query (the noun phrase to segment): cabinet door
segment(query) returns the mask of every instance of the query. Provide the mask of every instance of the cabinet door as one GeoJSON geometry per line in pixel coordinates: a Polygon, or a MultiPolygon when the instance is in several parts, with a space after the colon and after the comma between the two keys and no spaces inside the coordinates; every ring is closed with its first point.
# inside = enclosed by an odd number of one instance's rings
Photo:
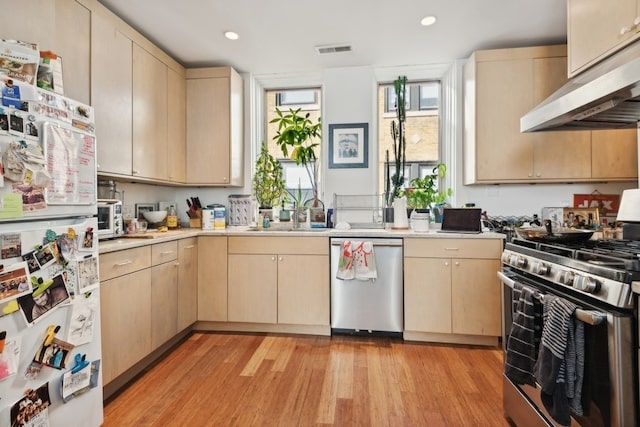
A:
{"type": "Polygon", "coordinates": [[[167,112],[167,135],[168,155],[167,162],[168,174],[167,179],[173,182],[185,182],[186,176],[185,167],[186,169],[186,84],[184,75],[179,73],[171,68],[167,68],[167,95],[168,99],[167,112]]]}
{"type": "Polygon", "coordinates": [[[228,254],[228,320],[234,322],[277,323],[278,285],[277,281],[278,269],[277,255],[246,255],[228,254]]]}
{"type": "Polygon", "coordinates": [[[131,176],[132,170],[132,41],[116,29],[112,21],[115,18],[93,12],[91,27],[91,103],[95,110],[98,173],[106,173],[131,176]]]}
{"type": "Polygon", "coordinates": [[[314,255],[278,255],[278,323],[283,324],[329,325],[330,319],[330,302],[329,257],[314,255]]]}
{"type": "Polygon", "coordinates": [[[217,78],[207,78],[187,79],[187,163],[188,167],[186,173],[188,184],[229,184],[230,180],[230,92],[230,82],[228,77],[219,77],[217,78]]]}
{"type": "MultiPolygon", "coordinates": [[[[559,132],[542,132],[531,134],[534,150],[534,180],[554,179],[589,179],[591,175],[591,131],[581,131],[559,132]]],[[[566,57],[554,57],[550,58],[533,58],[533,106],[538,105],[559,88],[567,81],[567,62],[566,57]]]]}
{"type": "MultiPolygon", "coordinates": [[[[40,46],[52,50],[63,58],[64,95],[90,105],[90,52],[91,30],[91,11],[77,1],[61,0],[56,0],[55,4],[56,10],[56,29],[55,46],[40,46]]],[[[36,27],[40,25],[28,25],[28,27],[36,27]]]]}
{"type": "Polygon", "coordinates": [[[178,315],[177,327],[178,333],[191,325],[197,320],[198,266],[198,251],[197,238],[189,238],[178,241],[178,261],[179,265],[178,272],[178,315]]]}
{"type": "Polygon", "coordinates": [[[496,276],[496,272],[500,269],[500,260],[465,259],[452,259],[451,290],[452,332],[458,334],[501,336],[501,292],[500,283],[496,276]]]}
{"type": "Polygon", "coordinates": [[[520,119],[533,105],[531,85],[533,74],[531,59],[526,59],[501,60],[480,62],[477,64],[476,87],[477,95],[476,112],[476,177],[478,181],[496,181],[507,182],[511,180],[527,180],[533,176],[533,148],[531,135],[520,133],[520,119]]]}
{"type": "Polygon", "coordinates": [[[177,308],[178,294],[177,284],[178,276],[178,264],[174,260],[166,263],[154,266],[151,269],[151,340],[152,350],[154,350],[171,338],[177,334],[177,316],[178,312],[177,308]]]}
{"type": "Polygon", "coordinates": [[[451,260],[447,259],[404,257],[404,330],[412,331],[442,333],[451,333],[452,329],[451,318],[451,306],[452,302],[451,285],[451,260]]]}
{"type": "Polygon", "coordinates": [[[107,384],[151,352],[151,269],[146,269],[101,282],[101,304],[102,368],[103,383],[107,384]]]}
{"type": "Polygon", "coordinates": [[[197,315],[198,320],[205,321],[227,321],[228,316],[227,311],[227,237],[223,236],[203,236],[198,238],[198,295],[197,302],[198,306],[197,315]]]}
{"type": "Polygon", "coordinates": [[[638,174],[638,130],[634,128],[632,129],[606,130],[592,131],[592,171],[594,178],[628,180],[633,181],[637,180],[638,174]]]}
{"type": "Polygon", "coordinates": [[[133,48],[133,120],[132,124],[133,132],[133,175],[139,177],[168,180],[167,154],[167,66],[146,50],[134,43],[133,48]]]}
{"type": "Polygon", "coordinates": [[[621,46],[625,44],[636,36],[636,32],[632,31],[634,20],[637,15],[637,0],[617,0],[613,2],[604,2],[600,0],[568,0],[567,5],[568,20],[567,31],[569,54],[569,74],[573,75],[586,69],[588,65],[593,63],[600,57],[611,53],[621,46]],[[620,33],[625,26],[629,31],[620,33]]]}

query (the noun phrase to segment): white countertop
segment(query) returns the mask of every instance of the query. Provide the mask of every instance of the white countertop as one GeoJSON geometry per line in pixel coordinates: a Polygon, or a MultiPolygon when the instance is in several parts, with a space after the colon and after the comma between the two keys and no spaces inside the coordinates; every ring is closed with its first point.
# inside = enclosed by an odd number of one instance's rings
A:
{"type": "Polygon", "coordinates": [[[295,236],[318,237],[344,237],[371,238],[375,237],[388,238],[453,238],[476,239],[504,239],[505,235],[500,233],[486,232],[475,234],[453,233],[440,233],[434,229],[424,232],[416,232],[410,229],[402,230],[375,228],[377,229],[352,229],[348,230],[324,229],[279,230],[275,227],[267,229],[257,229],[249,227],[229,227],[218,230],[208,230],[189,228],[164,232],[153,232],[140,237],[125,237],[117,239],[99,241],[99,253],[105,253],[190,237],[205,236],[278,236],[291,237],[295,236]]]}

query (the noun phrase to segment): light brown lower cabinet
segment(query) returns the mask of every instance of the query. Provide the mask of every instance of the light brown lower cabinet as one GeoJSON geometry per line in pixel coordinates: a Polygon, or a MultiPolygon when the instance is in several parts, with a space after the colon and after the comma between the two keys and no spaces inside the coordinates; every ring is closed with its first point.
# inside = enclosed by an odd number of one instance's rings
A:
{"type": "Polygon", "coordinates": [[[496,274],[500,267],[500,257],[502,250],[502,239],[415,239],[407,238],[404,244],[404,283],[405,331],[434,333],[489,336],[501,336],[501,300],[500,283],[496,274]]]}
{"type": "Polygon", "coordinates": [[[107,384],[124,372],[151,352],[151,264],[151,246],[126,250],[100,255],[99,259],[101,276],[101,300],[102,368],[103,383],[107,384]]]}
{"type": "Polygon", "coordinates": [[[199,236],[198,241],[197,306],[197,319],[200,321],[227,321],[227,236],[199,236]]]}
{"type": "Polygon", "coordinates": [[[327,237],[240,237],[230,236],[228,247],[228,321],[233,322],[242,322],[303,325],[328,325],[330,321],[329,278],[329,243],[327,237]]]}
{"type": "Polygon", "coordinates": [[[177,261],[178,251],[178,241],[171,241],[152,245],[151,291],[151,332],[152,350],[156,349],[177,334],[178,308],[178,265],[177,261]]]}
{"type": "Polygon", "coordinates": [[[177,329],[179,332],[195,323],[197,319],[197,296],[198,290],[197,286],[198,274],[198,237],[183,239],[178,241],[178,275],[177,304],[177,329]]]}

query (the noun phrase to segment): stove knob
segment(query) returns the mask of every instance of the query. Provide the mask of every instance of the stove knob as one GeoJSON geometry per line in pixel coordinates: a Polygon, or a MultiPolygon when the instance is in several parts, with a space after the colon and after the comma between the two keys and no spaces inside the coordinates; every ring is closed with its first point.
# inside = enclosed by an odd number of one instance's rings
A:
{"type": "Polygon", "coordinates": [[[520,268],[524,268],[527,267],[528,263],[527,259],[523,257],[519,256],[518,256],[515,262],[515,265],[520,268]]]}
{"type": "Polygon", "coordinates": [[[534,273],[539,275],[546,276],[550,274],[551,270],[551,266],[542,262],[535,262],[533,266],[533,271],[534,273]]]}
{"type": "Polygon", "coordinates": [[[563,284],[568,286],[572,286],[574,278],[574,274],[572,272],[568,271],[562,271],[559,277],[559,281],[563,284]]]}
{"type": "Polygon", "coordinates": [[[511,255],[507,253],[505,253],[502,255],[502,259],[503,263],[508,264],[510,264],[510,261],[511,255]]]}
{"type": "Polygon", "coordinates": [[[579,275],[575,277],[573,286],[577,289],[589,293],[595,293],[599,291],[601,287],[600,282],[590,277],[579,275]]]}

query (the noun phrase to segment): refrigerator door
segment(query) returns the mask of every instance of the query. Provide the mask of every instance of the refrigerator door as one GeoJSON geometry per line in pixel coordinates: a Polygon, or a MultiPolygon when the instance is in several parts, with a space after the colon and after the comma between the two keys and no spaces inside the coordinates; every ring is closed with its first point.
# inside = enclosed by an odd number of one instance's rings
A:
{"type": "Polygon", "coordinates": [[[48,219],[76,216],[92,216],[97,214],[96,195],[97,171],[93,108],[58,94],[36,89],[36,99],[24,103],[24,108],[0,107],[0,145],[1,163],[5,173],[0,175],[0,223],[48,219]]]}
{"type": "Polygon", "coordinates": [[[41,425],[59,426],[63,425],[100,426],[103,421],[103,404],[102,383],[100,371],[91,380],[91,365],[99,368],[101,354],[99,272],[96,217],[35,222],[2,224],[0,235],[3,268],[0,272],[0,286],[4,285],[4,292],[0,293],[0,334],[5,331],[4,350],[0,355],[0,427],[13,425],[23,408],[33,404],[33,400],[25,396],[26,390],[37,390],[39,399],[47,391],[50,403],[46,410],[49,423],[41,425]],[[87,381],[88,386],[85,392],[69,399],[72,388],[66,379],[63,401],[62,377],[76,367],[81,367],[84,361],[88,366],[74,379],[87,381]],[[31,370],[33,360],[40,362],[31,370]],[[9,308],[17,303],[17,310],[13,311],[9,308]],[[31,289],[25,289],[24,283],[31,284],[31,289]],[[47,344],[46,336],[54,339],[47,344]],[[25,375],[36,371],[40,371],[35,375],[25,375]],[[11,282],[21,283],[17,288],[11,282]]]}

